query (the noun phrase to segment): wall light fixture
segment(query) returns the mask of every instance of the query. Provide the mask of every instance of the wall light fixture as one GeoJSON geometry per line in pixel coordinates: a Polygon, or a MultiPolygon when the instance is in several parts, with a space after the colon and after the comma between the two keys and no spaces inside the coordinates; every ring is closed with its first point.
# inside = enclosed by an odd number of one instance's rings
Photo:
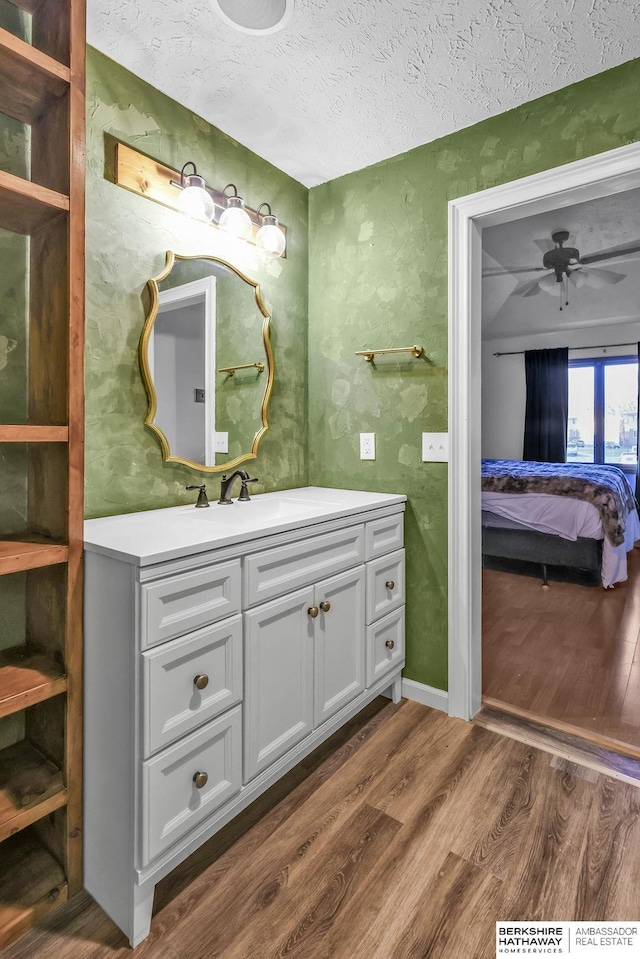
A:
{"type": "Polygon", "coordinates": [[[262,203],[257,210],[247,207],[234,184],[230,183],[222,190],[207,185],[192,160],[185,163],[180,172],[121,142],[115,140],[113,179],[116,184],[140,196],[202,220],[256,246],[264,256],[271,258],[286,257],[286,229],[273,214],[269,203],[262,203]]]}
{"type": "Polygon", "coordinates": [[[235,184],[231,183],[226,185],[222,192],[226,199],[226,206],[219,219],[218,224],[223,230],[240,239],[248,239],[252,233],[252,221],[246,210],[243,198],[239,196],[235,184]],[[233,190],[232,195],[226,195],[229,189],[233,190]]]}
{"type": "Polygon", "coordinates": [[[268,257],[280,257],[284,252],[286,244],[286,238],[279,226],[277,217],[272,214],[270,204],[265,202],[260,205],[256,212],[262,223],[256,236],[256,244],[268,257]],[[260,214],[264,206],[268,209],[268,213],[260,214]]]}
{"type": "Polygon", "coordinates": [[[177,202],[178,208],[186,214],[201,220],[210,221],[214,218],[215,207],[213,199],[207,191],[204,178],[198,175],[195,163],[188,161],[182,168],[179,183],[172,181],[172,185],[179,187],[182,191],[177,202]],[[189,166],[193,167],[193,173],[186,175],[185,170],[189,166]]]}

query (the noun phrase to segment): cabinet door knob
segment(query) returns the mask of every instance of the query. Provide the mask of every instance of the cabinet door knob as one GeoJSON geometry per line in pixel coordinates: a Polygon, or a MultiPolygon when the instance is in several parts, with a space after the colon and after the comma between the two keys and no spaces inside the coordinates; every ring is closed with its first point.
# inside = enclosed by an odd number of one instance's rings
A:
{"type": "Polygon", "coordinates": [[[331,608],[331,603],[327,601],[322,601],[320,604],[320,608],[324,613],[328,612],[331,608]]]}
{"type": "Polygon", "coordinates": [[[194,684],[198,690],[204,690],[208,685],[209,681],[209,677],[205,674],[197,674],[194,679],[194,684]]]}
{"type": "Polygon", "coordinates": [[[392,590],[395,588],[395,581],[391,580],[390,580],[385,583],[387,589],[392,590]]]}
{"type": "Polygon", "coordinates": [[[312,606],[308,608],[308,613],[310,617],[315,619],[319,614],[319,610],[317,606],[312,606]]]}
{"type": "Polygon", "coordinates": [[[396,643],[392,640],[388,640],[385,642],[385,646],[390,650],[394,648],[395,644],[396,643]]]}
{"type": "Polygon", "coordinates": [[[208,780],[208,774],[205,772],[196,772],[193,777],[193,781],[197,789],[201,789],[205,786],[208,780]]]}

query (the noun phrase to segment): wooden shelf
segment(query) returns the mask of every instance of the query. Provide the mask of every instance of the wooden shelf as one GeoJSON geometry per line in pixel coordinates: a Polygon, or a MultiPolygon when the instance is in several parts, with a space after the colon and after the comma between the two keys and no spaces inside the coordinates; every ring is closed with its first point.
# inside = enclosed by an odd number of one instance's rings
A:
{"type": "Polygon", "coordinates": [[[63,869],[31,829],[20,832],[0,845],[0,950],[24,931],[43,919],[68,898],[68,889],[63,869]]]}
{"type": "Polygon", "coordinates": [[[64,692],[68,686],[63,667],[42,653],[31,651],[23,646],[19,646],[0,652],[0,718],[9,715],[64,692]]]}
{"type": "Polygon", "coordinates": [[[21,234],[29,235],[37,231],[49,221],[61,215],[69,210],[69,197],[4,171],[0,171],[0,228],[21,234]]]}
{"type": "Polygon", "coordinates": [[[25,533],[25,538],[20,540],[0,540],[0,575],[8,574],[62,563],[68,560],[68,547],[42,538],[28,537],[25,533]]]}
{"type": "Polygon", "coordinates": [[[0,842],[66,804],[67,793],[64,785],[62,771],[51,762],[37,749],[27,741],[23,741],[0,751],[0,842]]]}
{"type": "Polygon", "coordinates": [[[53,442],[68,442],[69,431],[67,426],[23,425],[0,425],[0,443],[30,443],[53,442]]]}
{"type": "Polygon", "coordinates": [[[47,108],[51,100],[64,95],[69,88],[70,78],[70,70],[44,53],[0,27],[0,111],[28,124],[34,124],[47,108]]]}

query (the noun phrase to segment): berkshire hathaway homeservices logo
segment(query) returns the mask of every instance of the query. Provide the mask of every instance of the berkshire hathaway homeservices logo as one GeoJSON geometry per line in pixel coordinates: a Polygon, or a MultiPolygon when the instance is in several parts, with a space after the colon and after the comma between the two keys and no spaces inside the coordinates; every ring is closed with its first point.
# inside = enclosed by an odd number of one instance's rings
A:
{"type": "Polygon", "coordinates": [[[496,957],[517,956],[567,956],[575,959],[640,959],[640,926],[633,923],[604,923],[563,921],[559,922],[496,922],[496,957]]]}

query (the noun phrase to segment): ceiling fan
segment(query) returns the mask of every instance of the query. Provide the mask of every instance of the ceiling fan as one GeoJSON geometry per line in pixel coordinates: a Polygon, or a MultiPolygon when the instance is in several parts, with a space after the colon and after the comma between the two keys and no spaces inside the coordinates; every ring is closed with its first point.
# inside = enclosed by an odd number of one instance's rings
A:
{"type": "Polygon", "coordinates": [[[594,267],[592,264],[606,261],[640,252],[640,242],[618,246],[583,256],[577,248],[563,246],[571,238],[567,230],[560,230],[553,233],[551,238],[555,245],[554,249],[544,249],[549,245],[548,240],[538,240],[534,241],[543,251],[542,266],[499,269],[488,269],[483,272],[483,277],[488,277],[536,272],[546,274],[539,278],[521,281],[513,291],[513,295],[529,297],[543,291],[550,293],[559,293],[561,297],[560,311],[563,300],[568,306],[569,284],[577,288],[586,285],[596,288],[618,283],[625,278],[627,274],[594,267]]]}

